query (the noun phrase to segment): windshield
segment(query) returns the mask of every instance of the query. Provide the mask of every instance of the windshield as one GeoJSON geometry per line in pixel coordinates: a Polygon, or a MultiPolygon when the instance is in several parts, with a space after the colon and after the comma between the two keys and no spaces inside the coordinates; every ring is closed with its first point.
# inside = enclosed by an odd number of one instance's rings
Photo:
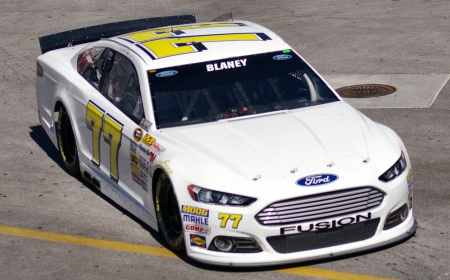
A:
{"type": "Polygon", "coordinates": [[[281,110],[289,110],[337,101],[338,99],[334,94],[295,53],[289,50],[233,58],[155,70],[148,71],[156,124],[158,128],[171,127],[217,121],[221,119],[225,119],[264,113],[281,110]]]}

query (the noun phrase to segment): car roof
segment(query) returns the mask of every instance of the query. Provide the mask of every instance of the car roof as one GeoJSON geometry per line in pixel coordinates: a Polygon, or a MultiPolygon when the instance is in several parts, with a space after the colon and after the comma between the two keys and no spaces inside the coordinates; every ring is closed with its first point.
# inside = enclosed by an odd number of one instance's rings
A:
{"type": "Polygon", "coordinates": [[[290,48],[278,35],[264,27],[248,21],[234,21],[232,22],[211,22],[172,26],[146,30],[113,37],[109,39],[129,48],[140,55],[146,62],[150,69],[158,69],[168,67],[222,59],[232,57],[244,56],[253,54],[270,52],[290,48]]]}

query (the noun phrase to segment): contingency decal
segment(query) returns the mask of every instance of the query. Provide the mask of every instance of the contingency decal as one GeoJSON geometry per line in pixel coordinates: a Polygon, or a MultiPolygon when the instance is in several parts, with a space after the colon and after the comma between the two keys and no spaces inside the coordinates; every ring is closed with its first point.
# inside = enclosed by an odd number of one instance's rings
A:
{"type": "Polygon", "coordinates": [[[211,231],[211,228],[209,227],[204,226],[200,225],[192,224],[185,224],[185,231],[188,232],[192,232],[206,235],[210,235],[211,231]]]}
{"type": "Polygon", "coordinates": [[[148,131],[152,124],[153,123],[149,121],[144,118],[142,118],[140,122],[139,126],[145,130],[148,131]]]}
{"type": "Polygon", "coordinates": [[[413,206],[413,176],[412,169],[410,169],[407,176],[408,192],[408,204],[410,210],[413,206]]]}
{"type": "Polygon", "coordinates": [[[110,145],[110,177],[117,182],[119,180],[118,159],[118,153],[121,142],[123,125],[110,115],[105,113],[106,112],[91,101],[89,101],[86,107],[86,124],[88,129],[92,131],[92,148],[93,152],[92,161],[96,166],[100,166],[101,162],[100,147],[100,136],[103,135],[104,141],[110,145]]]}
{"type": "Polygon", "coordinates": [[[149,147],[151,147],[154,142],[155,144],[155,137],[154,139],[151,135],[147,134],[146,134],[142,140],[142,142],[148,146],[149,147]]]}
{"type": "Polygon", "coordinates": [[[143,132],[141,128],[137,128],[134,130],[133,137],[136,142],[139,142],[142,138],[143,132]]]}
{"type": "Polygon", "coordinates": [[[339,176],[332,174],[316,174],[314,175],[310,175],[302,178],[296,181],[296,184],[302,186],[314,186],[326,184],[330,183],[334,181],[338,180],[339,176]]]}
{"type": "Polygon", "coordinates": [[[150,149],[151,145],[157,140],[148,134],[142,137],[142,131],[139,127],[134,131],[134,135],[140,135],[140,140],[142,140],[139,144],[130,140],[130,163],[131,175],[134,182],[141,187],[144,191],[148,192],[149,188],[148,187],[151,168],[156,158],[157,154],[150,149]]]}
{"type": "Polygon", "coordinates": [[[181,210],[182,218],[184,222],[188,222],[193,223],[199,225],[209,225],[209,219],[208,221],[209,215],[209,210],[207,209],[196,207],[184,205],[182,205],[181,210]]]}
{"type": "Polygon", "coordinates": [[[229,220],[232,221],[233,221],[231,226],[233,229],[237,229],[242,218],[242,215],[240,214],[235,214],[219,213],[218,215],[218,219],[221,220],[220,227],[224,228],[226,227],[229,220]]]}
{"type": "Polygon", "coordinates": [[[190,245],[195,247],[206,248],[206,237],[199,235],[194,234],[190,234],[190,245]]]}

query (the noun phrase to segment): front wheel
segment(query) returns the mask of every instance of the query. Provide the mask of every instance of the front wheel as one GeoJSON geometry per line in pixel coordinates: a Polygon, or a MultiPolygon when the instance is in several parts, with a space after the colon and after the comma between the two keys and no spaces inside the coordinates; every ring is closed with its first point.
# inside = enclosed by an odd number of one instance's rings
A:
{"type": "Polygon", "coordinates": [[[57,133],[58,139],[58,145],[61,157],[68,171],[73,175],[79,175],[80,173],[78,151],[75,137],[69,116],[64,106],[61,106],[59,110],[58,121],[58,129],[57,133]]]}
{"type": "Polygon", "coordinates": [[[155,198],[156,212],[160,231],[168,245],[175,251],[179,252],[184,250],[184,241],[182,223],[179,206],[173,190],[173,187],[169,179],[165,173],[163,173],[159,176],[156,188],[155,198]]]}

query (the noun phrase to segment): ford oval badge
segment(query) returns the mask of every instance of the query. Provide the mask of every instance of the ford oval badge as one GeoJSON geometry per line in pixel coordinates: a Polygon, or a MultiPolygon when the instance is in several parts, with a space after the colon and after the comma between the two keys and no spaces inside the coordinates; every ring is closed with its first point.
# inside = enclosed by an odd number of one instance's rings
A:
{"type": "Polygon", "coordinates": [[[156,77],[168,77],[178,74],[178,71],[174,70],[169,70],[161,72],[160,72],[156,74],[156,77]]]}
{"type": "Polygon", "coordinates": [[[330,183],[337,180],[339,178],[337,175],[331,174],[316,174],[314,175],[310,175],[297,180],[296,184],[302,186],[314,186],[326,184],[330,183]]]}
{"type": "Polygon", "coordinates": [[[281,55],[277,55],[272,58],[275,60],[287,60],[292,58],[292,56],[291,55],[283,54],[279,54],[281,55]]]}

